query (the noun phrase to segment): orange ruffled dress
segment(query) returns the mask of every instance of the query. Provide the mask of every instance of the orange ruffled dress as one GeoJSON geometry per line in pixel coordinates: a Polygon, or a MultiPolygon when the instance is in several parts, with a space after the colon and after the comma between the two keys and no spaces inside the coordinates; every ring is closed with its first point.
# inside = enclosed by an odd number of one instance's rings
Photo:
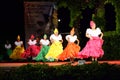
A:
{"type": "Polygon", "coordinates": [[[63,61],[68,59],[71,58],[77,58],[78,57],[78,53],[80,50],[80,46],[75,43],[76,39],[77,41],[77,36],[76,35],[72,36],[71,35],[67,35],[66,38],[67,41],[69,38],[69,41],[67,45],[63,51],[58,57],[58,59],[63,61]]]}

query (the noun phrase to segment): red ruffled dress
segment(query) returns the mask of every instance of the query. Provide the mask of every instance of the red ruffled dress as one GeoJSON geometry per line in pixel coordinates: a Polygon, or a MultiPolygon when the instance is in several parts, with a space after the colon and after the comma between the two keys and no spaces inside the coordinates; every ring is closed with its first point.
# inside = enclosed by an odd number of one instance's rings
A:
{"type": "Polygon", "coordinates": [[[24,54],[23,52],[21,56],[24,58],[35,57],[36,57],[40,51],[41,47],[36,45],[38,43],[36,42],[38,41],[29,39],[28,44],[29,44],[28,48],[24,51],[24,54]]]}

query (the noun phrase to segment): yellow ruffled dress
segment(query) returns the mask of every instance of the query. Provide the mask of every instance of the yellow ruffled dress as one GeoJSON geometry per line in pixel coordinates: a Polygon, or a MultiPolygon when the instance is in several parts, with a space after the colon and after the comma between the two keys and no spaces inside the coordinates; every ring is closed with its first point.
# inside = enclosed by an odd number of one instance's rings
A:
{"type": "Polygon", "coordinates": [[[62,36],[61,35],[57,36],[55,36],[54,34],[50,37],[53,37],[51,38],[55,40],[54,41],[50,46],[50,48],[48,52],[45,57],[45,58],[49,60],[52,59],[58,59],[58,55],[60,55],[63,51],[63,46],[61,41],[59,40],[62,40],[62,36]]]}
{"type": "Polygon", "coordinates": [[[15,43],[16,47],[15,48],[10,56],[11,59],[22,59],[21,55],[24,51],[25,50],[23,44],[23,42],[21,41],[17,42],[17,40],[15,43]]]}

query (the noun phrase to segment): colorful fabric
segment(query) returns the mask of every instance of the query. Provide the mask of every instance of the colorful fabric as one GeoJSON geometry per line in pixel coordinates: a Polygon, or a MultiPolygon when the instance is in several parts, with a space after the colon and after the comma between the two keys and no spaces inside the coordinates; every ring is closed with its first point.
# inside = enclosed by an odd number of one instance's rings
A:
{"type": "Polygon", "coordinates": [[[45,61],[46,61],[46,58],[45,57],[48,52],[48,51],[50,47],[50,46],[43,45],[41,50],[38,54],[34,59],[34,60],[38,61],[42,61],[40,60],[45,61]]]}
{"type": "Polygon", "coordinates": [[[22,59],[21,55],[24,51],[24,47],[18,46],[17,45],[10,56],[11,59],[22,59]]]}
{"type": "Polygon", "coordinates": [[[23,58],[36,57],[40,51],[41,48],[38,46],[34,45],[30,45],[21,55],[23,58]]]}
{"type": "Polygon", "coordinates": [[[83,58],[94,57],[96,58],[101,57],[104,55],[104,50],[103,52],[102,46],[104,41],[98,37],[91,37],[94,39],[90,39],[87,43],[85,47],[84,46],[83,50],[78,53],[79,58],[83,58]]]}
{"type": "Polygon", "coordinates": [[[7,49],[7,54],[9,57],[12,53],[12,49],[7,49]]]}
{"type": "Polygon", "coordinates": [[[53,58],[54,59],[58,59],[58,55],[62,53],[63,51],[63,47],[61,42],[57,41],[53,43],[51,44],[53,45],[51,45],[49,50],[45,57],[45,58],[49,60],[49,59],[53,58]]]}
{"type": "Polygon", "coordinates": [[[76,44],[72,42],[70,43],[68,43],[66,47],[62,53],[58,56],[58,59],[63,61],[68,59],[71,58],[77,58],[79,50],[80,50],[80,46],[79,46],[76,44]]]}

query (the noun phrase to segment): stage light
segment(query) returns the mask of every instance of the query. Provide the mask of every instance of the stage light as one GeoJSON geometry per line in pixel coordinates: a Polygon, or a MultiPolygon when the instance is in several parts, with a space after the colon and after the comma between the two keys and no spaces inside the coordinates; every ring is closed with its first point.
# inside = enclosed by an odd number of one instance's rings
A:
{"type": "Polygon", "coordinates": [[[62,20],[58,19],[58,23],[59,22],[62,20]]]}

